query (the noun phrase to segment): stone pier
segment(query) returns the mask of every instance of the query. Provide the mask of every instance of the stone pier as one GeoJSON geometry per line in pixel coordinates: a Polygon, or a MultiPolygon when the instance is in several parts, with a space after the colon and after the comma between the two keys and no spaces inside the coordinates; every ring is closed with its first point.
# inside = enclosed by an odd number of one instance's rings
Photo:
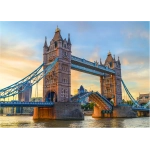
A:
{"type": "Polygon", "coordinates": [[[137,117],[137,113],[133,111],[131,106],[117,106],[113,107],[113,112],[111,113],[104,113],[103,115],[102,110],[102,109],[95,105],[94,108],[94,110],[92,116],[94,118],[119,118],[123,117],[128,118],[133,118],[137,117]]]}
{"type": "Polygon", "coordinates": [[[35,107],[34,110],[33,119],[51,119],[68,120],[83,120],[84,118],[84,116],[81,109],[81,104],[76,102],[55,102],[53,107],[49,108],[39,108],[35,107]]]}

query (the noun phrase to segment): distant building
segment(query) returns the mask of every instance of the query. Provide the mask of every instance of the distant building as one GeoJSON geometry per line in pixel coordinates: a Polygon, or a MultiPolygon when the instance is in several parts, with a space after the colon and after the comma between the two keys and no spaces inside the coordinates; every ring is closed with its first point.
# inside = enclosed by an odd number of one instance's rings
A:
{"type": "Polygon", "coordinates": [[[31,99],[32,91],[32,87],[30,82],[26,83],[23,87],[22,85],[19,89],[19,91],[24,89],[24,91],[18,94],[18,97],[19,101],[23,101],[21,102],[25,101],[23,102],[29,102],[31,99]]]}
{"type": "MultiPolygon", "coordinates": [[[[73,96],[72,97],[72,101],[78,101],[80,97],[84,96],[87,92],[86,88],[85,90],[84,87],[81,85],[79,89],[77,90],[75,91],[77,91],[75,95],[73,96]]],[[[87,97],[86,97],[82,99],[81,104],[82,105],[84,105],[88,103],[89,102],[89,98],[87,97]]]]}
{"type": "Polygon", "coordinates": [[[78,94],[79,94],[87,92],[86,88],[85,90],[84,87],[81,85],[79,89],[78,90],[78,94]]]}
{"type": "Polygon", "coordinates": [[[146,94],[139,94],[139,98],[138,96],[137,99],[140,105],[141,104],[144,103],[142,104],[147,103],[148,103],[148,102],[150,99],[150,93],[146,94]]]}

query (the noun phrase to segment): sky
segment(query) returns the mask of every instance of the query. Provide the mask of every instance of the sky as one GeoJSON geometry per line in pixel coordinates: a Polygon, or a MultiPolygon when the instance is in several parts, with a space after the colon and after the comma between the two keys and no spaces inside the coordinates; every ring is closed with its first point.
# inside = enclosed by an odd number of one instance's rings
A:
{"type": "MultiPolygon", "coordinates": [[[[10,85],[16,82],[29,74],[42,64],[43,58],[43,48],[45,36],[47,36],[48,45],[54,35],[57,24],[61,31],[62,38],[68,38],[68,32],[70,35],[72,46],[72,55],[92,61],[99,61],[101,57],[101,59],[103,64],[105,60],[109,51],[116,59],[120,58],[122,70],[122,77],[127,87],[135,99],[139,96],[139,93],[149,93],[149,22],[139,21],[122,22],[116,21],[88,21],[90,22],[82,21],[41,21],[37,22],[37,21],[16,21],[1,21],[0,24],[0,89],[10,85]]],[[[82,85],[88,90],[100,91],[100,81],[99,77],[87,74],[72,70],[71,73],[71,94],[82,85]]],[[[42,80],[38,86],[38,96],[42,96],[42,80]]],[[[127,97],[123,89],[123,91],[123,98],[127,97]]],[[[33,97],[36,90],[33,87],[33,97]]]]}

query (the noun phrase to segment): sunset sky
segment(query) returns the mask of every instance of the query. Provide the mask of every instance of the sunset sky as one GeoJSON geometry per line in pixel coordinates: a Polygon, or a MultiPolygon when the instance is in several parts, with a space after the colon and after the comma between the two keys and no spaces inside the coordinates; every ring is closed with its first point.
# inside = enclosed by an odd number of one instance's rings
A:
{"type": "MultiPolygon", "coordinates": [[[[74,55],[92,61],[99,61],[101,57],[103,64],[105,60],[109,51],[110,51],[112,55],[115,55],[116,59],[120,58],[122,69],[122,78],[131,93],[135,99],[138,97],[139,93],[149,93],[149,22],[105,22],[101,21],[91,22],[67,22],[63,21],[61,22],[51,21],[39,22],[33,21],[35,22],[0,22],[0,89],[1,89],[16,82],[26,76],[33,71],[42,63],[43,55],[43,49],[44,39],[46,35],[47,37],[48,44],[53,37],[55,30],[57,26],[61,29],[61,34],[63,39],[68,37],[68,33],[70,33],[71,40],[72,46],[72,55],[74,55]]],[[[80,85],[82,85],[88,90],[100,91],[100,86],[99,77],[71,70],[71,93],[74,94],[74,90],[79,88],[80,85]]],[[[38,96],[42,96],[42,80],[39,84],[39,89],[38,96]]],[[[35,92],[33,88],[33,97],[35,92]]],[[[124,90],[123,92],[123,99],[124,97],[124,90]]]]}

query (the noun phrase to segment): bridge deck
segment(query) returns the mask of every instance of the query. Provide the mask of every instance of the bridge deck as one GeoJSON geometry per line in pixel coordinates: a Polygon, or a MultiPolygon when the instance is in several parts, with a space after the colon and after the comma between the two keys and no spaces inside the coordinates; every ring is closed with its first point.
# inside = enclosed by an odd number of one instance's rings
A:
{"type": "Polygon", "coordinates": [[[0,102],[0,107],[51,107],[55,104],[53,102],[0,102]]]}
{"type": "MultiPolygon", "coordinates": [[[[114,70],[109,68],[102,65],[100,65],[95,62],[94,63],[84,59],[82,59],[78,57],[71,55],[71,64],[74,65],[81,67],[82,67],[93,70],[96,72],[96,71],[102,74],[104,73],[111,74],[115,74],[115,71],[114,70]]],[[[82,71],[84,72],[86,71],[81,69],[78,71],[82,71]]],[[[78,68],[72,67],[72,69],[76,69],[78,68]]]]}

